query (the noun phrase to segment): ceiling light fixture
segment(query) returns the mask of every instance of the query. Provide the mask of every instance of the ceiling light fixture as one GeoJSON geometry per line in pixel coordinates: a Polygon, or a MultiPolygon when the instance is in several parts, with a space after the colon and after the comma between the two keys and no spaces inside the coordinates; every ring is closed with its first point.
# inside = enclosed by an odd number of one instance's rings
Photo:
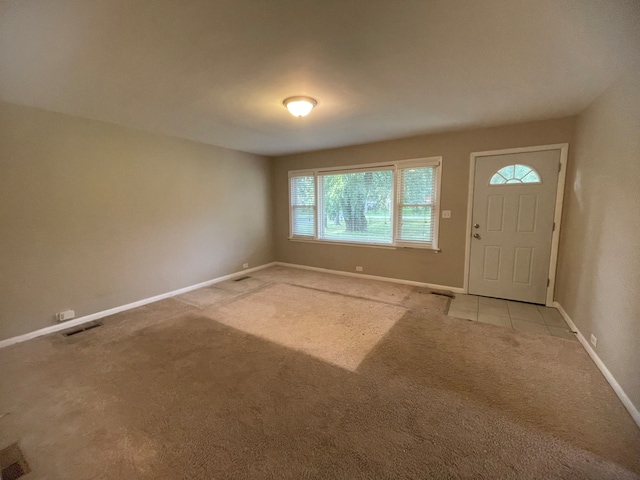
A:
{"type": "Polygon", "coordinates": [[[311,97],[301,96],[292,96],[294,97],[289,97],[284,100],[283,103],[288,110],[293,116],[298,117],[303,117],[309,114],[313,108],[317,105],[317,101],[311,97]]]}

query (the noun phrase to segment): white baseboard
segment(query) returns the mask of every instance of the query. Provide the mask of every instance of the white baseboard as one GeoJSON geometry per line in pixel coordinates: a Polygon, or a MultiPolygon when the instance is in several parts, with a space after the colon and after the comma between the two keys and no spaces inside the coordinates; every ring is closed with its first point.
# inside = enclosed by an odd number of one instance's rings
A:
{"type": "Polygon", "coordinates": [[[577,332],[577,337],[580,342],[619,398],[635,422],[640,428],[640,412],[632,402],[619,384],[584,336],[580,331],[559,302],[554,301],[553,305],[560,312],[564,319],[573,331],[577,332]]]}
{"type": "Polygon", "coordinates": [[[454,287],[408,280],[400,279],[389,277],[377,276],[359,273],[349,272],[342,271],[289,263],[281,262],[275,262],[276,265],[306,270],[328,273],[351,277],[355,277],[388,282],[393,283],[404,284],[440,290],[446,290],[458,293],[465,293],[463,288],[459,287],[454,287]]]}
{"type": "Polygon", "coordinates": [[[127,304],[91,314],[68,321],[59,323],[54,325],[25,334],[2,340],[0,340],[0,348],[2,348],[38,337],[63,330],[108,316],[181,294],[250,273],[275,265],[276,261],[259,266],[247,269],[193,285],[162,294],[127,304]]]}

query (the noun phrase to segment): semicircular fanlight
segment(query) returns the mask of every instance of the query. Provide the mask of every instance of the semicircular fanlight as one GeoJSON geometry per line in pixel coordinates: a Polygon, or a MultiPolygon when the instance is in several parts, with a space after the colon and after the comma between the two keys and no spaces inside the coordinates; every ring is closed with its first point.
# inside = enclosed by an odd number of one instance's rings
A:
{"type": "Polygon", "coordinates": [[[527,165],[513,164],[504,167],[497,171],[491,178],[489,185],[523,184],[542,183],[540,175],[534,168],[527,165]]]}

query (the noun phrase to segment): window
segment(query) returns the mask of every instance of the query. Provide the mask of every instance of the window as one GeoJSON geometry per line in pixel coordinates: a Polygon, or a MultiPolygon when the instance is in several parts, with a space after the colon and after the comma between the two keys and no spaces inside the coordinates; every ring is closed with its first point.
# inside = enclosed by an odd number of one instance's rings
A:
{"type": "Polygon", "coordinates": [[[434,216],[436,205],[436,198],[435,167],[415,167],[398,169],[398,201],[397,216],[398,222],[397,233],[397,240],[401,242],[407,242],[432,243],[434,236],[434,228],[437,217],[434,216]]]}
{"type": "Polygon", "coordinates": [[[502,168],[491,177],[490,185],[501,185],[519,183],[542,183],[540,176],[536,170],[529,166],[525,165],[516,164],[514,165],[509,165],[502,168]]]}
{"type": "Polygon", "coordinates": [[[392,226],[393,174],[392,170],[322,174],[318,174],[319,192],[321,192],[321,213],[319,217],[321,221],[318,230],[319,239],[329,240],[388,244],[392,244],[392,226]]]}
{"type": "Polygon", "coordinates": [[[313,236],[315,231],[315,183],[314,176],[309,174],[292,177],[290,181],[290,205],[291,231],[294,236],[313,236]]]}
{"type": "Polygon", "coordinates": [[[383,246],[408,246],[437,249],[439,158],[405,161],[389,164],[379,164],[362,167],[348,167],[337,169],[323,169],[301,172],[290,172],[290,237],[294,239],[346,243],[372,244],[383,246]]]}

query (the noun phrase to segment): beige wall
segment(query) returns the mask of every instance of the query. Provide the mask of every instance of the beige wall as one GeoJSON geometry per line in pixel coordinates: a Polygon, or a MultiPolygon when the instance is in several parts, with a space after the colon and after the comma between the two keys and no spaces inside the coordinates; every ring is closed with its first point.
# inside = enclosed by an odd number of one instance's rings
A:
{"type": "Polygon", "coordinates": [[[359,265],[364,267],[364,273],[456,287],[463,287],[468,186],[470,158],[472,152],[528,146],[572,142],[574,118],[561,119],[433,135],[428,135],[393,141],[280,157],[275,159],[273,184],[274,196],[276,258],[280,261],[351,272],[359,265]],[[428,251],[403,249],[393,250],[362,247],[304,243],[288,240],[288,211],[287,174],[289,170],[379,162],[431,156],[443,156],[441,208],[452,211],[452,219],[441,219],[439,242],[442,252],[438,254],[428,251]]]}
{"type": "Polygon", "coordinates": [[[78,317],[167,292],[241,270],[243,261],[255,266],[273,261],[270,197],[270,160],[257,156],[163,136],[154,135],[99,122],[4,103],[0,103],[0,340],[52,325],[55,312],[74,308],[78,317]]]}
{"type": "Polygon", "coordinates": [[[569,165],[566,189],[564,218],[561,236],[558,281],[556,289],[556,297],[586,338],[592,333],[598,337],[596,352],[636,406],[640,410],[640,117],[640,68],[636,68],[596,100],[578,119],[573,162],[569,165]]]}

